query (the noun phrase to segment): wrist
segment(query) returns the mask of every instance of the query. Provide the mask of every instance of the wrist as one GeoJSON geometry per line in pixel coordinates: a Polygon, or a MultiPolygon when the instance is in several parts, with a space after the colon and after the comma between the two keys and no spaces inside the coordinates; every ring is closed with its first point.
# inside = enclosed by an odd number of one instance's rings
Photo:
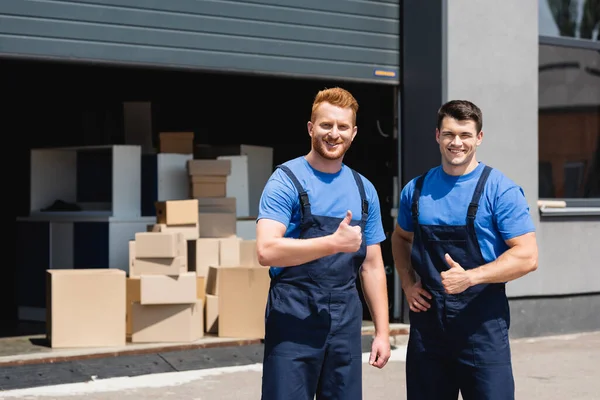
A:
{"type": "Polygon", "coordinates": [[[337,253],[341,251],[338,246],[336,241],[335,234],[331,234],[322,238],[324,243],[326,253],[329,255],[332,255],[337,253]]]}
{"type": "Polygon", "coordinates": [[[479,266],[478,268],[475,268],[467,270],[466,272],[469,279],[470,287],[483,283],[481,276],[480,270],[479,266]]]}
{"type": "Polygon", "coordinates": [[[375,330],[375,334],[374,336],[381,339],[389,339],[390,334],[388,325],[384,328],[378,328],[376,325],[375,330]]]}

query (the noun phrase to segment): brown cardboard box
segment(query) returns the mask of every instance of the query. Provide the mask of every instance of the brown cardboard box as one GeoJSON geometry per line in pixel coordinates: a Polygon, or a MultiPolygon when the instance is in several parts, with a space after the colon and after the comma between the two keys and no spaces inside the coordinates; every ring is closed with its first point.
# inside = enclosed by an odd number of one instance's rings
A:
{"type": "Polygon", "coordinates": [[[270,278],[266,267],[228,267],[219,269],[218,283],[218,336],[223,337],[250,338],[264,338],[264,316],[270,282],[270,278]]]}
{"type": "Polygon", "coordinates": [[[177,233],[182,233],[185,240],[194,240],[199,238],[199,228],[198,224],[182,225],[177,225],[173,226],[164,224],[151,224],[147,226],[147,232],[177,233]]]}
{"type": "Polygon", "coordinates": [[[126,279],[126,335],[130,336],[132,332],[132,327],[131,312],[132,306],[134,302],[139,302],[141,298],[141,284],[140,277],[132,277],[126,279]]]}
{"type": "Polygon", "coordinates": [[[237,198],[233,197],[195,197],[198,201],[199,209],[198,208],[199,213],[236,213],[237,198]]]}
{"type": "Polygon", "coordinates": [[[52,348],[61,348],[119,346],[125,345],[126,315],[126,275],[124,271],[116,269],[57,269],[47,271],[47,318],[46,325],[48,339],[52,348]]]}
{"type": "Polygon", "coordinates": [[[212,295],[206,295],[205,310],[205,332],[214,334],[218,333],[218,296],[212,295]]]}
{"type": "Polygon", "coordinates": [[[240,260],[239,265],[244,266],[251,266],[262,267],[259,262],[258,257],[256,240],[242,240],[240,243],[240,260]]]}
{"type": "MultiPolygon", "coordinates": [[[[127,278],[126,305],[126,333],[129,338],[132,333],[132,320],[131,316],[132,312],[132,307],[134,302],[140,302],[141,298],[141,280],[139,276],[134,278],[127,278]]],[[[197,277],[197,299],[202,300],[203,304],[206,302],[205,283],[205,277],[197,277]]]]}
{"type": "Polygon", "coordinates": [[[137,232],[135,235],[136,249],[135,247],[136,258],[172,258],[181,256],[185,256],[187,259],[187,243],[183,234],[179,232],[180,233],[148,232],[137,232]]]}
{"type": "Polygon", "coordinates": [[[244,240],[238,237],[234,237],[230,238],[220,239],[220,261],[219,265],[224,266],[259,266],[256,244],[256,240],[244,240]]]}
{"type": "Polygon", "coordinates": [[[204,303],[206,300],[206,291],[205,289],[206,285],[206,281],[205,277],[201,277],[197,276],[197,299],[201,299],[204,303]]]}
{"type": "Polygon", "coordinates": [[[159,132],[159,153],[193,154],[194,150],[194,132],[159,132]]]}
{"type": "Polygon", "coordinates": [[[233,237],[219,239],[220,246],[219,247],[219,266],[240,266],[240,252],[241,246],[240,244],[242,240],[241,238],[236,236],[231,236],[233,237]]]}
{"type": "Polygon", "coordinates": [[[220,265],[219,254],[219,248],[220,246],[219,239],[215,238],[202,238],[188,242],[188,271],[195,271],[198,276],[206,277],[208,272],[208,267],[211,265],[220,265]]]}
{"type": "Polygon", "coordinates": [[[157,202],[155,204],[157,218],[156,223],[161,224],[165,224],[169,226],[178,225],[193,225],[198,223],[198,201],[195,199],[189,199],[185,200],[173,200],[157,202]]]}
{"type": "Polygon", "coordinates": [[[227,176],[201,176],[192,176],[190,180],[190,197],[195,199],[200,198],[225,198],[226,194],[226,184],[227,176]]]}
{"type": "Polygon", "coordinates": [[[204,321],[203,304],[202,299],[193,304],[146,305],[135,302],[132,306],[132,331],[131,340],[133,343],[154,342],[190,342],[200,339],[204,334],[204,321]]]}
{"type": "Polygon", "coordinates": [[[198,213],[200,233],[199,234],[200,238],[223,238],[235,236],[237,231],[237,219],[235,213],[198,213]]]}
{"type": "Polygon", "coordinates": [[[138,277],[143,274],[174,275],[182,274],[188,272],[187,263],[187,256],[181,256],[173,258],[137,258],[133,260],[133,264],[130,268],[129,275],[131,277],[138,277]]]}
{"type": "Polygon", "coordinates": [[[197,302],[197,278],[195,272],[188,272],[178,275],[141,275],[140,280],[141,289],[140,290],[140,304],[145,305],[170,304],[189,304],[197,302]]]}
{"type": "Polygon", "coordinates": [[[187,166],[188,174],[191,176],[203,175],[206,176],[227,176],[231,174],[231,161],[229,160],[203,159],[204,160],[196,159],[188,160],[187,166]]]}

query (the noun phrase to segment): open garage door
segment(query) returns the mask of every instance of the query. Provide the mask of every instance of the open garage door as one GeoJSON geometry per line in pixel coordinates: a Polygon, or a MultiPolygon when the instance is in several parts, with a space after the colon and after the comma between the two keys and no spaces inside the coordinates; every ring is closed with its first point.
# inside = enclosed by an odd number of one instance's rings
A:
{"type": "Polygon", "coordinates": [[[249,73],[377,82],[398,83],[399,48],[399,2],[392,0],[367,1],[363,0],[307,0],[300,3],[293,0],[222,1],[218,0],[165,2],[161,0],[28,0],[0,2],[0,56],[44,58],[86,62],[141,65],[214,71],[249,73]]]}

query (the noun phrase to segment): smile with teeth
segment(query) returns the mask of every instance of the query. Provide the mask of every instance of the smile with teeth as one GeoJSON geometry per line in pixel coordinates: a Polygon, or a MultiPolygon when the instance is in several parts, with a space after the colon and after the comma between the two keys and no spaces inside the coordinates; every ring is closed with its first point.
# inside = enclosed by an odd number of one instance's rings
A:
{"type": "Polygon", "coordinates": [[[458,149],[447,149],[453,154],[461,154],[465,151],[464,150],[458,149]]]}
{"type": "Polygon", "coordinates": [[[335,143],[327,141],[324,142],[326,143],[328,147],[332,148],[336,148],[340,143],[339,142],[335,143]]]}

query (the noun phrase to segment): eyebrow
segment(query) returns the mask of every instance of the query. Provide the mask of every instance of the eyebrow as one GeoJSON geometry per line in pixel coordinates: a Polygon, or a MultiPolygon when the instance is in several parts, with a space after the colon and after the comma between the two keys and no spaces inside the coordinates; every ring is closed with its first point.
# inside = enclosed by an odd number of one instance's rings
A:
{"type": "MultiPolygon", "coordinates": [[[[463,134],[474,135],[472,132],[466,131],[462,131],[464,132],[460,132],[459,134],[463,134]]],[[[453,134],[453,132],[448,130],[445,130],[441,132],[444,134],[448,133],[453,134]]]]}

